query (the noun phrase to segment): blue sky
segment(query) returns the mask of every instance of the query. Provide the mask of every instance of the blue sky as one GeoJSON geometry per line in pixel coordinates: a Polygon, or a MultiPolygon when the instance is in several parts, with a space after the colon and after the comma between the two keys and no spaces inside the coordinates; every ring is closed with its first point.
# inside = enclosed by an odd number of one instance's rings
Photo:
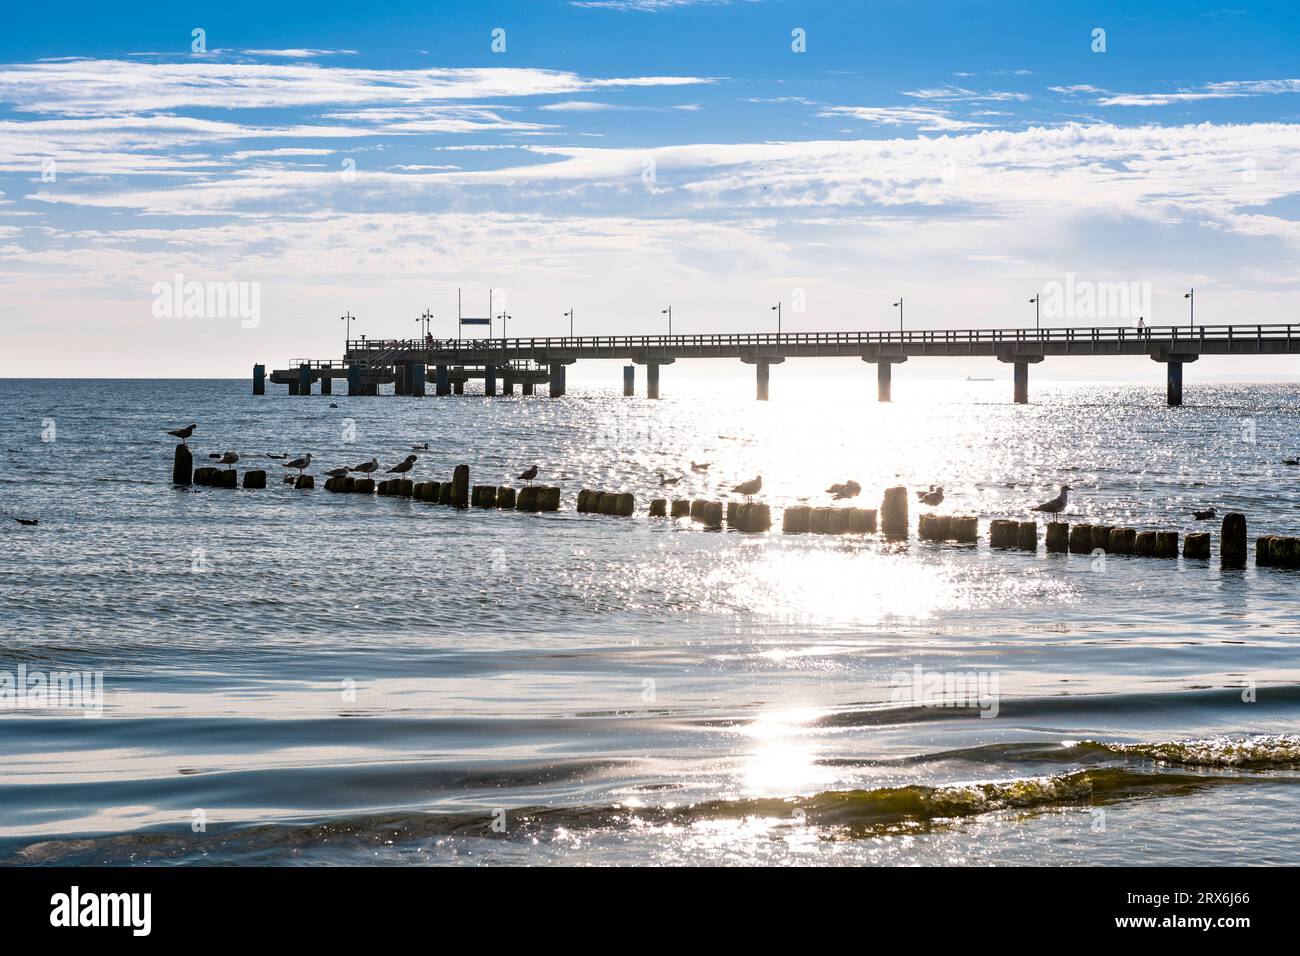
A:
{"type": "Polygon", "coordinates": [[[1115,315],[1073,307],[1050,324],[1105,325],[1185,321],[1185,288],[1196,286],[1198,316],[1209,323],[1296,319],[1300,201],[1300,16],[1294,5],[970,3],[592,2],[535,1],[530,3],[342,4],[136,4],[126,13],[85,4],[10,9],[0,43],[0,285],[7,303],[0,374],[244,375],[250,363],[337,353],[345,308],[371,337],[412,334],[415,316],[431,308],[439,334],[453,334],[457,287],[480,303],[494,286],[517,335],[562,334],[570,306],[585,334],[653,331],[670,302],[680,331],[730,331],[762,327],[775,300],[784,302],[787,330],[890,328],[901,293],[913,328],[1032,324],[1028,298],[1041,288],[1126,285],[1142,303],[1115,315]],[[159,316],[155,289],[180,274],[186,282],[256,284],[258,318],[159,316]],[[61,347],[72,334],[87,346],[70,358],[61,347]],[[194,29],[205,31],[205,49],[191,50],[194,29]]]}

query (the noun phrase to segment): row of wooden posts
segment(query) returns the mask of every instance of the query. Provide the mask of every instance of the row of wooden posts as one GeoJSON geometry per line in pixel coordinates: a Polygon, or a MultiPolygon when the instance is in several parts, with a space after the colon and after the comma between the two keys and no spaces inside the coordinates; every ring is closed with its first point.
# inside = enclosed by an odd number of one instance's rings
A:
{"type": "Polygon", "coordinates": [[[459,508],[476,507],[485,509],[516,510],[530,512],[559,511],[561,489],[549,486],[528,486],[519,490],[508,486],[470,485],[469,466],[463,464],[455,467],[451,481],[417,481],[401,478],[376,481],[372,479],[346,476],[328,478],[325,484],[325,490],[342,493],[376,494],[380,496],[401,497],[459,508]]]}
{"type": "MultiPolygon", "coordinates": [[[[376,480],[349,476],[328,478],[324,487],[333,492],[402,497],[461,508],[472,507],[549,513],[560,509],[561,488],[548,486],[514,487],[470,484],[469,465],[456,466],[451,481],[376,480]]],[[[900,486],[886,489],[880,508],[790,506],[784,510],[781,525],[785,534],[874,534],[878,530],[888,537],[904,537],[909,533],[908,489],[900,486]]],[[[1180,532],[1054,521],[1045,524],[1045,549],[1050,553],[1134,555],[1140,557],[1175,558],[1179,556],[1180,532]]],[[[765,503],[656,498],[649,503],[650,518],[688,518],[709,528],[729,527],[746,532],[764,533],[772,528],[771,507],[765,503]]],[[[919,517],[918,535],[922,540],[973,543],[979,538],[979,517],[925,513],[919,517]]],[[[1038,522],[994,518],[989,524],[989,543],[992,548],[1037,551],[1039,544],[1038,522]]],[[[1300,568],[1300,538],[1265,534],[1256,540],[1256,566],[1300,568]]],[[[577,512],[631,518],[637,507],[633,494],[581,489],[577,499],[577,512]]],[[[1245,567],[1247,552],[1247,527],[1244,515],[1232,512],[1223,517],[1220,546],[1221,564],[1229,569],[1245,567]]],[[[240,479],[233,469],[204,467],[192,470],[193,484],[222,488],[237,488],[240,479]]],[[[1183,558],[1207,560],[1211,558],[1212,533],[1192,532],[1181,539],[1183,558]]],[[[264,470],[249,470],[243,474],[243,488],[266,488],[267,475],[264,470]]],[[[298,488],[314,488],[310,474],[285,477],[298,488]]],[[[189,468],[182,477],[180,448],[173,475],[177,484],[188,484],[189,468]]]]}

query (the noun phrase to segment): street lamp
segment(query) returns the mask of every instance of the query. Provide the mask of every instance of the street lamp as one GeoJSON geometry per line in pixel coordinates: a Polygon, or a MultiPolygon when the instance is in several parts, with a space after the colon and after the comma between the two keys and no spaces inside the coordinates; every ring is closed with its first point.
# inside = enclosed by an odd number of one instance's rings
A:
{"type": "Polygon", "coordinates": [[[1036,329],[1040,329],[1040,305],[1041,293],[1039,293],[1029,300],[1029,304],[1035,304],[1036,307],[1035,312],[1035,325],[1036,329]]]}
{"type": "Polygon", "coordinates": [[[506,321],[511,317],[507,314],[503,312],[496,317],[502,321],[502,338],[505,339],[506,327],[506,321]]]}
{"type": "Polygon", "coordinates": [[[892,304],[899,309],[899,327],[900,335],[903,331],[903,298],[900,296],[898,300],[892,304]]]}
{"type": "Polygon", "coordinates": [[[1184,297],[1189,300],[1189,328],[1194,326],[1194,288],[1192,288],[1184,297]]]}
{"type": "Polygon", "coordinates": [[[661,310],[661,314],[666,314],[668,317],[668,333],[670,337],[672,334],[672,308],[670,305],[667,309],[661,310]]]}
{"type": "Polygon", "coordinates": [[[780,300],[776,305],[772,306],[770,310],[778,312],[778,337],[781,333],[781,318],[782,310],[780,300]]]}
{"type": "Polygon", "coordinates": [[[350,329],[351,323],[356,319],[351,315],[350,310],[339,318],[345,321],[345,353],[347,348],[347,344],[350,339],[350,329]]]}
{"type": "Polygon", "coordinates": [[[563,314],[565,317],[569,318],[570,322],[570,337],[572,338],[574,334],[573,322],[574,316],[574,311],[572,306],[569,311],[563,314]]]}
{"type": "Polygon", "coordinates": [[[432,313],[426,309],[424,313],[414,320],[421,323],[421,327],[422,337],[427,340],[431,330],[431,323],[434,317],[432,313]]]}

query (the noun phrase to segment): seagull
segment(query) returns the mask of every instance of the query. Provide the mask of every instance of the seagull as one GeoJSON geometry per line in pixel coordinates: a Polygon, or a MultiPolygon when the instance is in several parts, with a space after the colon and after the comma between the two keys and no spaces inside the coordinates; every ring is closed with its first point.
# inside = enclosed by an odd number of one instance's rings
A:
{"type": "Polygon", "coordinates": [[[274,453],[266,453],[266,457],[275,460],[283,460],[289,457],[287,453],[282,453],[278,454],[274,453]]]}
{"type": "Polygon", "coordinates": [[[38,519],[30,518],[14,518],[20,525],[27,526],[33,526],[38,525],[39,521],[38,519]]]}
{"type": "Polygon", "coordinates": [[[692,461],[691,464],[691,471],[709,471],[709,465],[714,464],[711,461],[697,462],[692,461]]]}
{"type": "Polygon", "coordinates": [[[929,506],[937,507],[944,501],[944,492],[942,487],[938,487],[932,491],[920,497],[920,503],[929,506]]]}
{"type": "Polygon", "coordinates": [[[537,477],[539,470],[538,465],[534,464],[523,472],[517,476],[518,480],[522,480],[530,482],[537,477]]]}
{"type": "Polygon", "coordinates": [[[1216,516],[1216,509],[1211,507],[1203,510],[1194,510],[1192,514],[1196,520],[1213,520],[1216,516]]]}
{"type": "Polygon", "coordinates": [[[762,479],[760,475],[749,481],[743,482],[735,486],[731,489],[733,493],[739,494],[745,496],[747,500],[759,492],[762,486],[762,479]]]}
{"type": "Polygon", "coordinates": [[[193,422],[186,427],[168,431],[167,434],[181,439],[183,443],[187,444],[187,440],[193,433],[197,426],[193,422]]]}
{"type": "Polygon", "coordinates": [[[218,456],[214,455],[209,456],[216,459],[217,464],[232,466],[239,460],[239,456],[236,452],[228,451],[223,454],[218,456]]]}
{"type": "Polygon", "coordinates": [[[346,477],[350,469],[345,466],[329,470],[325,473],[328,477],[335,478],[346,477]]]}
{"type": "Polygon", "coordinates": [[[1293,467],[1299,465],[1300,465],[1300,459],[1290,458],[1292,459],[1283,459],[1282,464],[1293,467]]]}
{"type": "Polygon", "coordinates": [[[417,451],[422,450],[429,451],[429,444],[426,440],[426,442],[411,445],[411,449],[417,451]]]}
{"type": "Polygon", "coordinates": [[[356,472],[369,475],[378,470],[379,464],[376,458],[372,457],[371,461],[357,466],[353,466],[350,470],[356,472]]]}
{"type": "Polygon", "coordinates": [[[1030,510],[1049,513],[1059,513],[1066,507],[1067,497],[1067,493],[1072,489],[1067,485],[1062,485],[1059,495],[1055,498],[1035,506],[1030,510]]]}
{"type": "Polygon", "coordinates": [[[679,475],[671,478],[660,472],[659,478],[661,486],[668,486],[675,485],[681,481],[683,476],[679,475]]]}
{"type": "Polygon", "coordinates": [[[847,498],[855,497],[861,492],[861,486],[855,481],[850,479],[847,482],[834,484],[827,488],[826,492],[833,495],[834,500],[839,500],[847,498]]]}
{"type": "Polygon", "coordinates": [[[403,474],[409,472],[412,468],[417,459],[417,455],[410,454],[401,462],[386,471],[390,474],[403,474]]]}
{"type": "Polygon", "coordinates": [[[309,467],[312,459],[311,453],[308,453],[303,456],[284,463],[282,467],[294,469],[298,469],[300,478],[305,469],[309,467]]]}
{"type": "Polygon", "coordinates": [[[923,499],[925,496],[934,492],[936,488],[935,484],[930,484],[928,490],[923,491],[919,490],[915,491],[915,494],[918,499],[923,499]]]}

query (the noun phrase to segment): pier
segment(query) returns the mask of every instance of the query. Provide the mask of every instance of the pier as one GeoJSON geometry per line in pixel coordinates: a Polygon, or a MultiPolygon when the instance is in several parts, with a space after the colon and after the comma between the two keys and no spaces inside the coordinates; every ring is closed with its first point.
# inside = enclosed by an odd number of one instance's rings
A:
{"type": "MultiPolygon", "coordinates": [[[[1195,325],[1135,328],[1126,327],[936,330],[856,332],[606,336],[577,336],[550,338],[348,340],[341,360],[297,360],[268,374],[272,383],[288,386],[290,395],[332,394],[334,379],[345,381],[348,395],[376,395],[380,385],[393,384],[394,395],[425,396],[431,384],[434,396],[464,394],[466,382],[482,380],[484,396],[512,395],[517,385],[525,396],[542,384],[553,399],[565,395],[566,367],[584,359],[623,360],[623,395],[635,395],[636,366],[644,367],[646,398],[659,399],[662,369],[684,359],[731,358],[756,367],[756,399],[768,399],[772,367],[789,359],[854,358],[876,366],[877,400],[890,402],[893,367],[914,358],[985,358],[1013,366],[1013,402],[1029,402],[1029,368],[1055,357],[1145,356],[1166,367],[1167,405],[1182,405],[1184,366],[1204,355],[1275,355],[1300,353],[1300,324],[1259,324],[1255,325],[1195,325]]],[[[265,394],[265,365],[254,366],[253,394],[265,394]]]]}

